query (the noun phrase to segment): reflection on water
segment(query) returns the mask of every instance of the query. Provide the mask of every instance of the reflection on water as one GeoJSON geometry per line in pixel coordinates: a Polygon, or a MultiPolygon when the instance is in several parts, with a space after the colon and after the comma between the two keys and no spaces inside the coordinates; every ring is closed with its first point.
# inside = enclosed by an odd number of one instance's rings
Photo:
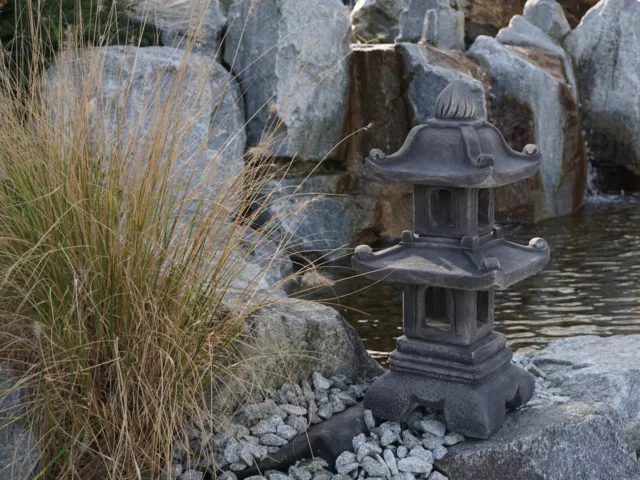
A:
{"type": "MultiPolygon", "coordinates": [[[[526,245],[531,237],[541,236],[551,245],[551,261],[545,271],[506,290],[496,292],[496,329],[506,335],[512,348],[539,348],[554,339],[587,334],[608,335],[627,333],[640,333],[640,203],[586,205],[579,213],[571,217],[551,220],[535,225],[505,227],[507,238],[526,245]]],[[[383,361],[395,347],[395,339],[401,335],[402,299],[400,285],[386,283],[375,283],[362,278],[336,282],[332,293],[322,292],[322,298],[338,308],[364,339],[367,348],[383,361]]],[[[336,278],[350,277],[354,272],[346,268],[333,268],[330,275],[336,278]]]]}

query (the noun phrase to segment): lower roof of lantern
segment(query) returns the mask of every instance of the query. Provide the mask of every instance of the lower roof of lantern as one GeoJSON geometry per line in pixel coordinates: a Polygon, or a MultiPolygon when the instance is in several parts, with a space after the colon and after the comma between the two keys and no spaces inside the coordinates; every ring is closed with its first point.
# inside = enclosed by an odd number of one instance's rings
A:
{"type": "Polygon", "coordinates": [[[501,239],[496,239],[475,250],[458,246],[425,244],[402,244],[374,253],[359,251],[352,257],[352,265],[358,272],[371,279],[407,284],[426,285],[465,290],[479,290],[493,288],[506,288],[543,270],[550,258],[550,251],[548,245],[540,239],[536,246],[524,246],[501,239]]]}

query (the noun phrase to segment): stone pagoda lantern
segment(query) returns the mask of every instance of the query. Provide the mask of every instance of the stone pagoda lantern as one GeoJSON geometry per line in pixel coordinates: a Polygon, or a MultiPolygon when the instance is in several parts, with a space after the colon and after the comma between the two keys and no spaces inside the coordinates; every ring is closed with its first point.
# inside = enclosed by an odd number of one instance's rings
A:
{"type": "Polygon", "coordinates": [[[506,411],[520,407],[532,397],[535,386],[533,375],[510,363],[512,356],[504,335],[493,331],[495,289],[508,287],[542,270],[548,262],[550,253],[547,243],[541,238],[532,239],[527,247],[506,241],[500,228],[494,224],[494,188],[527,178],[538,170],[542,157],[537,145],[527,145],[522,153],[512,151],[496,127],[477,117],[475,100],[466,83],[456,81],[448,85],[437,99],[435,117],[412,129],[401,149],[389,157],[379,150],[372,150],[365,162],[373,179],[414,184],[414,229],[404,232],[399,245],[374,253],[366,244],[357,248],[352,259],[353,267],[368,278],[404,284],[403,307],[404,336],[398,339],[396,351],[391,354],[389,371],[375,381],[366,394],[364,403],[378,418],[400,421],[420,405],[442,410],[450,429],[471,437],[487,438],[502,425],[506,411]]]}

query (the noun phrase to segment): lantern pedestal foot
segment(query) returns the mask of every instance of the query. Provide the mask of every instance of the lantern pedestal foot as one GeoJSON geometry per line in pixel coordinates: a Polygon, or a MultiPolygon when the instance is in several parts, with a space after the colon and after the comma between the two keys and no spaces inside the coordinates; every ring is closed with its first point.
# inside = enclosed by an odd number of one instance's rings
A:
{"type": "Polygon", "coordinates": [[[502,425],[507,410],[514,410],[525,404],[532,397],[535,386],[535,379],[530,373],[514,365],[508,363],[480,383],[464,383],[430,377],[422,373],[412,373],[391,370],[374,382],[368,390],[364,400],[365,408],[370,409],[375,416],[387,420],[400,421],[407,417],[412,411],[421,406],[444,412],[445,419],[449,430],[474,438],[488,438],[502,425]]]}

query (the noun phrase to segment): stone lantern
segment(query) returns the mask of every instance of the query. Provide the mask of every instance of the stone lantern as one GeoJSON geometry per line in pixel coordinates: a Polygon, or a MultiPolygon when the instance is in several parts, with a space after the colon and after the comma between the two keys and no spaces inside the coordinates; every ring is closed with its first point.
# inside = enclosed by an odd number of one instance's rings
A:
{"type": "Polygon", "coordinates": [[[372,150],[366,160],[367,171],[379,181],[410,183],[414,185],[414,229],[404,232],[398,245],[375,253],[366,245],[358,247],[352,259],[353,267],[368,278],[404,284],[403,305],[404,336],[398,339],[396,351],[391,354],[389,371],[375,381],[368,391],[363,403],[379,418],[399,421],[420,405],[443,411],[450,429],[471,437],[487,438],[502,425],[506,411],[520,407],[532,397],[535,386],[533,375],[510,363],[512,355],[504,335],[493,331],[495,288],[506,288],[542,270],[548,262],[550,253],[547,243],[541,238],[532,239],[527,247],[506,241],[500,228],[494,224],[494,188],[527,178],[538,170],[542,157],[537,145],[527,145],[522,153],[512,151],[496,127],[477,117],[474,97],[465,83],[457,81],[448,85],[437,99],[435,117],[412,129],[401,149],[389,157],[379,150],[372,150]]]}

